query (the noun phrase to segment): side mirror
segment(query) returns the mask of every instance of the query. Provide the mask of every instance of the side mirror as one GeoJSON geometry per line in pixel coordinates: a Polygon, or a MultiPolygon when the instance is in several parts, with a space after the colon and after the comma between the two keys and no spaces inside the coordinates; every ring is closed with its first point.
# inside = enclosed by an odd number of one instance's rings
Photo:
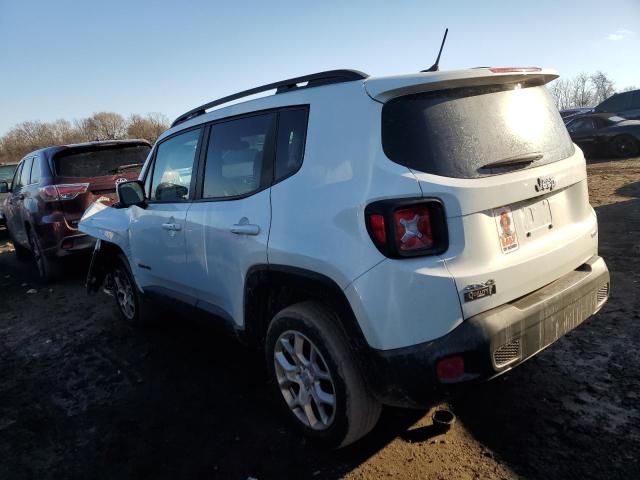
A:
{"type": "Polygon", "coordinates": [[[8,193],[10,190],[8,182],[4,181],[0,181],[0,193],[8,193]]]}
{"type": "Polygon", "coordinates": [[[128,181],[117,184],[118,201],[120,206],[124,208],[134,205],[144,208],[146,207],[146,201],[144,189],[144,184],[138,180],[133,181],[128,181]]]}

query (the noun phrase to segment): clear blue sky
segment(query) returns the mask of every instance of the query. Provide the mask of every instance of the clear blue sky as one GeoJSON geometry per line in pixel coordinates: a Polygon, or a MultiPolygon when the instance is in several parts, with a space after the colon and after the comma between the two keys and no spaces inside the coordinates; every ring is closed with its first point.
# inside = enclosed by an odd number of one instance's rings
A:
{"type": "Polygon", "coordinates": [[[27,120],[75,119],[106,110],[123,114],[161,112],[172,118],[199,104],[253,86],[297,75],[335,68],[356,68],[373,75],[415,72],[432,64],[445,26],[451,29],[440,66],[445,69],[484,66],[540,65],[555,68],[564,76],[601,69],[609,74],[619,88],[640,84],[640,0],[576,1],[400,1],[233,1],[39,0],[0,0],[0,136],[16,123],[27,120]]]}

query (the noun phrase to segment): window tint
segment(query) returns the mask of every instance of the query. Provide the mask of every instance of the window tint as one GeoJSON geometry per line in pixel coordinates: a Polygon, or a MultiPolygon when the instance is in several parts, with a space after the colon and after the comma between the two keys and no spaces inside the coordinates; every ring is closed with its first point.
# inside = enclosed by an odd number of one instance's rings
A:
{"type": "Polygon", "coordinates": [[[594,129],[594,124],[592,119],[588,118],[581,119],[577,119],[570,124],[568,130],[573,133],[584,132],[594,129]]]}
{"type": "Polygon", "coordinates": [[[58,176],[69,177],[77,177],[81,178],[112,175],[123,172],[129,172],[141,169],[150,150],[149,146],[143,145],[129,146],[106,147],[90,151],[73,149],[66,150],[55,157],[55,168],[58,176]]]}
{"type": "Polygon", "coordinates": [[[307,126],[307,109],[300,109],[298,110],[287,110],[279,113],[276,163],[275,168],[275,180],[277,181],[293,173],[299,169],[302,164],[305,142],[307,126]]]}
{"type": "Polygon", "coordinates": [[[30,183],[38,183],[40,180],[40,158],[38,157],[34,157],[32,169],[31,170],[30,183]]]}
{"type": "Polygon", "coordinates": [[[525,168],[530,168],[565,159],[574,153],[573,145],[552,98],[544,86],[529,86],[525,84],[511,85],[479,86],[458,88],[404,96],[388,101],[382,108],[382,141],[384,151],[388,158],[397,163],[422,172],[454,178],[473,178],[504,173],[522,166],[494,166],[505,160],[541,153],[543,157],[525,168]]]}
{"type": "Polygon", "coordinates": [[[185,132],[161,143],[158,147],[153,170],[153,176],[151,186],[150,199],[162,201],[179,201],[188,199],[194,162],[201,130],[197,129],[185,132]]]}
{"type": "Polygon", "coordinates": [[[609,112],[620,112],[633,109],[640,109],[640,90],[636,90],[632,91],[615,94],[611,97],[605,100],[596,107],[596,111],[609,112]]]}
{"type": "Polygon", "coordinates": [[[212,125],[211,128],[205,169],[203,193],[203,198],[233,197],[248,194],[257,190],[269,183],[272,170],[271,165],[272,160],[267,153],[271,150],[266,144],[274,127],[275,114],[271,113],[242,118],[212,125]]]}
{"type": "Polygon", "coordinates": [[[31,158],[27,158],[24,162],[23,167],[21,174],[20,183],[21,186],[28,185],[29,183],[31,168],[33,160],[33,157],[29,157],[31,158]]]}

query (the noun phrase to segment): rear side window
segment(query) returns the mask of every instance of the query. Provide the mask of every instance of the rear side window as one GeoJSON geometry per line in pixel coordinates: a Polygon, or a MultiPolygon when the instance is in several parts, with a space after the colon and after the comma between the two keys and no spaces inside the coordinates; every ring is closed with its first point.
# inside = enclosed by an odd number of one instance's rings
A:
{"type": "Polygon", "coordinates": [[[151,186],[150,199],[160,201],[180,201],[188,199],[190,190],[192,174],[200,137],[201,129],[194,129],[174,136],[163,142],[158,146],[153,171],[151,186]]]}
{"type": "Polygon", "coordinates": [[[141,169],[150,150],[150,146],[142,145],[103,148],[94,150],[67,150],[60,153],[54,159],[56,174],[62,177],[75,177],[82,178],[114,175],[126,171],[141,169]]]}
{"type": "Polygon", "coordinates": [[[516,168],[529,168],[561,160],[573,154],[573,145],[552,98],[544,86],[526,86],[518,84],[461,88],[417,94],[393,99],[384,105],[382,113],[382,138],[384,153],[394,162],[425,173],[458,178],[474,178],[508,172],[516,168]],[[499,167],[500,162],[516,161],[522,158],[536,158],[530,163],[499,167]]]}
{"type": "Polygon", "coordinates": [[[268,154],[274,149],[266,144],[272,138],[276,117],[274,113],[267,113],[223,122],[211,126],[205,167],[203,191],[203,198],[219,198],[244,196],[261,189],[270,183],[272,170],[272,157],[268,154]]]}
{"type": "Polygon", "coordinates": [[[28,185],[30,182],[30,174],[33,161],[33,157],[31,157],[26,159],[23,163],[23,167],[21,172],[20,183],[21,186],[28,185]]]}
{"type": "Polygon", "coordinates": [[[276,182],[294,173],[301,167],[303,158],[307,127],[307,120],[308,116],[307,109],[286,110],[279,113],[276,162],[275,167],[275,180],[276,182]]]}

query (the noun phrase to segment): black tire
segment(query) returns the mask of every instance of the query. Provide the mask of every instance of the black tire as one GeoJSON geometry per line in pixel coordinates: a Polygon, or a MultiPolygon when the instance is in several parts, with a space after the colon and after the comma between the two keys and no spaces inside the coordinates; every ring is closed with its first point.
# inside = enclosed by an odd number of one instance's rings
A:
{"type": "Polygon", "coordinates": [[[113,268],[109,274],[111,277],[112,291],[115,301],[116,309],[121,319],[127,323],[136,326],[146,325],[152,322],[151,307],[137,287],[126,257],[120,254],[116,257],[113,268]]]}
{"type": "Polygon", "coordinates": [[[29,249],[19,244],[14,238],[10,230],[8,230],[9,238],[14,248],[18,260],[22,261],[26,261],[31,259],[31,253],[29,249]]]}
{"type": "Polygon", "coordinates": [[[637,140],[629,135],[620,135],[612,139],[609,144],[609,152],[619,158],[629,158],[637,156],[639,153],[640,148],[637,140]]]}
{"type": "Polygon", "coordinates": [[[31,251],[31,255],[35,264],[40,280],[45,283],[49,283],[59,276],[58,264],[55,259],[50,258],[44,254],[41,248],[39,240],[36,234],[31,229],[27,233],[29,243],[31,251]]]}
{"type": "MultiPolygon", "coordinates": [[[[338,448],[351,444],[364,436],[374,428],[380,416],[381,404],[370,394],[362,375],[353,357],[354,353],[340,325],[338,316],[331,310],[315,302],[308,301],[289,306],[281,311],[275,316],[268,329],[266,341],[266,358],[270,384],[277,403],[291,423],[306,436],[313,441],[327,447],[338,448]],[[320,429],[311,427],[308,418],[302,421],[298,416],[305,416],[303,407],[290,407],[285,399],[285,395],[278,383],[278,377],[284,370],[276,366],[276,345],[281,343],[294,331],[309,341],[310,348],[315,347],[319,354],[315,356],[326,369],[322,375],[330,374],[330,380],[321,380],[330,383],[326,390],[332,391],[335,406],[330,408],[331,418],[326,425],[322,424],[320,429]]],[[[299,393],[304,389],[310,392],[322,381],[312,377],[306,386],[291,383],[291,387],[284,387],[288,394],[301,398],[299,393]]],[[[319,418],[318,400],[312,400],[307,396],[315,417],[319,418]]],[[[284,353],[281,346],[280,356],[284,353]]],[[[325,410],[325,418],[329,416],[325,410]]]]}

